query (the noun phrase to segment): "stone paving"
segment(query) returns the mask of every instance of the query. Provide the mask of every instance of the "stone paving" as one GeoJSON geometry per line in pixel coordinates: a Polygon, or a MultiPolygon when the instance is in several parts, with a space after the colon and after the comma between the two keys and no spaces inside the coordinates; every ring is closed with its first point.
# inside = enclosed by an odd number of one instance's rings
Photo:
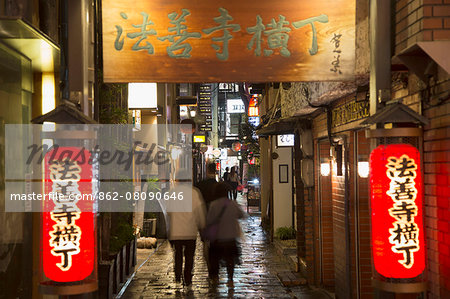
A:
{"type": "MultiPolygon", "coordinates": [[[[228,288],[225,266],[221,268],[219,284],[215,287],[210,287],[207,278],[207,267],[202,255],[203,247],[202,243],[198,238],[195,258],[193,284],[192,290],[188,291],[182,287],[176,288],[174,281],[173,264],[173,255],[171,247],[168,241],[163,241],[145,264],[137,270],[134,277],[121,298],[257,298],[331,298],[327,293],[319,289],[313,289],[307,286],[283,287],[276,275],[277,273],[290,270],[290,266],[276,253],[274,246],[267,241],[267,237],[260,225],[260,217],[253,215],[241,221],[244,237],[241,244],[242,249],[241,264],[236,266],[234,278],[234,288],[228,288]]],[[[242,198],[238,198],[239,203],[243,204],[242,198]]]]}

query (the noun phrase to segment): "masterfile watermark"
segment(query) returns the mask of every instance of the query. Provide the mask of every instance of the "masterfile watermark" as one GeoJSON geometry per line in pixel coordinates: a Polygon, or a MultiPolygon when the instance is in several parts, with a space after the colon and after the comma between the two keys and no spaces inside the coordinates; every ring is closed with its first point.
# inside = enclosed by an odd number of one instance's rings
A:
{"type": "Polygon", "coordinates": [[[51,160],[60,159],[58,160],[68,159],[77,160],[79,164],[87,164],[92,165],[96,163],[100,165],[108,165],[115,164],[121,167],[126,171],[130,169],[133,163],[136,165],[149,165],[153,163],[159,166],[170,162],[169,156],[169,152],[165,150],[161,150],[155,151],[156,145],[153,143],[149,148],[147,143],[144,143],[142,147],[139,147],[139,152],[135,149],[143,142],[135,140],[133,149],[129,151],[123,151],[119,149],[112,151],[105,149],[101,149],[100,145],[95,145],[92,150],[88,150],[84,147],[73,149],[68,149],[60,150],[60,145],[54,144],[50,146],[46,144],[41,145],[35,144],[28,146],[29,154],[26,164],[32,164],[34,160],[38,164],[42,164],[46,153],[51,152],[50,158],[51,160]],[[89,158],[86,157],[86,151],[91,154],[89,158]]]}
{"type": "Polygon", "coordinates": [[[58,201],[62,201],[66,200],[70,201],[89,200],[94,200],[94,194],[72,194],[66,195],[61,193],[55,192],[46,193],[42,194],[43,193],[30,192],[32,193],[14,193],[10,194],[10,200],[17,200],[40,201],[44,200],[58,201]]]}
{"type": "Polygon", "coordinates": [[[192,207],[192,135],[184,132],[190,132],[182,125],[142,125],[138,131],[133,125],[63,125],[56,124],[34,125],[14,125],[6,124],[5,129],[5,197],[0,200],[0,205],[4,201],[5,212],[45,212],[75,208],[81,211],[130,212],[177,212],[190,211],[192,207]]]}

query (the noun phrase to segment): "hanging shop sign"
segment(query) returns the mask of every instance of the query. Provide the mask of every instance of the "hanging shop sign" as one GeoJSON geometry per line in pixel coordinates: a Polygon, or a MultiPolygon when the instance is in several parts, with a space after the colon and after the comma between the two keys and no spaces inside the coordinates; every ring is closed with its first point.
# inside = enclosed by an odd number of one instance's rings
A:
{"type": "Polygon", "coordinates": [[[286,134],[284,135],[277,135],[277,146],[280,147],[289,147],[294,146],[295,142],[295,138],[294,134],[286,134]]]}
{"type": "Polygon", "coordinates": [[[212,153],[215,158],[219,158],[221,155],[221,149],[214,149],[212,152],[212,153]]]}
{"type": "Polygon", "coordinates": [[[350,102],[342,105],[332,110],[332,127],[335,127],[347,124],[348,123],[365,118],[369,116],[369,101],[356,102],[355,100],[350,102]]]}
{"type": "Polygon", "coordinates": [[[157,83],[128,83],[128,109],[157,109],[157,83]]]}
{"type": "Polygon", "coordinates": [[[135,130],[140,130],[141,128],[141,110],[132,110],[132,120],[133,126],[135,130]]]}
{"type": "Polygon", "coordinates": [[[412,278],[421,274],[425,268],[425,251],[423,219],[423,205],[421,163],[419,151],[413,146],[406,144],[393,144],[391,145],[380,145],[370,154],[370,175],[371,197],[372,231],[373,262],[377,272],[387,278],[412,278]]]}
{"type": "Polygon", "coordinates": [[[105,82],[243,82],[304,81],[343,81],[352,80],[354,76],[355,38],[355,0],[317,0],[312,2],[304,0],[254,1],[223,0],[213,1],[202,0],[196,1],[135,0],[132,5],[126,0],[102,0],[104,78],[105,82]]]}
{"type": "Polygon", "coordinates": [[[45,155],[45,173],[44,194],[49,196],[43,202],[45,212],[42,213],[42,233],[41,258],[45,277],[55,282],[62,283],[81,281],[90,276],[94,270],[96,265],[95,230],[95,220],[92,178],[92,164],[87,163],[90,159],[89,151],[75,147],[60,147],[49,152],[45,155]],[[82,153],[75,157],[71,157],[63,153],[82,153]]]}
{"type": "Polygon", "coordinates": [[[248,115],[250,117],[259,117],[258,97],[257,95],[253,95],[250,100],[249,102],[248,115]]]}
{"type": "Polygon", "coordinates": [[[228,156],[228,148],[224,148],[220,149],[220,154],[219,159],[222,160],[227,160],[228,156]]]}
{"type": "Polygon", "coordinates": [[[232,83],[219,83],[218,88],[219,86],[219,92],[237,92],[239,91],[238,86],[238,84],[232,83]]]}
{"type": "Polygon", "coordinates": [[[231,114],[238,113],[245,113],[245,106],[242,100],[240,99],[228,99],[227,102],[227,113],[231,114]]]}
{"type": "Polygon", "coordinates": [[[193,142],[196,143],[205,143],[206,141],[206,136],[204,135],[194,135],[193,138],[193,142]]]}
{"type": "Polygon", "coordinates": [[[249,117],[248,120],[249,124],[250,124],[254,127],[255,127],[259,126],[260,122],[260,117],[249,117]]]}
{"type": "Polygon", "coordinates": [[[201,116],[204,116],[205,121],[200,124],[200,131],[204,132],[208,131],[212,131],[212,118],[211,97],[212,93],[211,86],[210,84],[200,84],[199,88],[198,109],[201,116]]]}

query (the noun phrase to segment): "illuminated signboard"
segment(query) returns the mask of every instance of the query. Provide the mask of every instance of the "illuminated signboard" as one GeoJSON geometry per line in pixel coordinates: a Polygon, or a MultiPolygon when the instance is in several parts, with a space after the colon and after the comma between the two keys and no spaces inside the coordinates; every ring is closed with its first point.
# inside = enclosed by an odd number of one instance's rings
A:
{"type": "Polygon", "coordinates": [[[132,118],[135,131],[136,130],[140,130],[141,128],[141,110],[132,110],[132,118]]]}
{"type": "Polygon", "coordinates": [[[260,122],[260,117],[249,117],[248,120],[249,124],[250,124],[254,127],[255,127],[259,126],[260,122]]]}
{"type": "Polygon", "coordinates": [[[227,148],[224,148],[220,149],[220,151],[221,153],[219,159],[222,160],[227,160],[228,156],[228,150],[227,148]]]}
{"type": "Polygon", "coordinates": [[[249,107],[248,114],[248,116],[253,117],[259,116],[259,107],[249,107]]]}
{"type": "Polygon", "coordinates": [[[204,132],[205,131],[212,131],[212,118],[211,97],[212,93],[211,86],[210,84],[200,84],[199,88],[198,105],[200,115],[204,116],[205,120],[204,122],[200,124],[200,131],[204,132]]]}
{"type": "Polygon", "coordinates": [[[348,81],[354,79],[355,51],[355,0],[321,0],[309,1],[301,0],[255,1],[221,0],[214,1],[200,0],[196,1],[134,0],[132,5],[126,0],[102,0],[102,21],[104,82],[237,82],[348,81]]]}
{"type": "Polygon", "coordinates": [[[90,276],[94,269],[96,252],[95,243],[95,232],[92,193],[92,165],[86,162],[90,159],[90,151],[74,147],[60,147],[45,154],[45,175],[44,194],[48,194],[48,200],[44,200],[45,210],[42,214],[42,263],[45,276],[54,282],[69,282],[80,281],[90,276]],[[84,150],[84,155],[78,154],[76,158],[60,154],[66,152],[79,153],[84,150]]]}
{"type": "Polygon", "coordinates": [[[394,278],[412,278],[421,274],[425,268],[425,245],[424,241],[422,180],[420,154],[416,148],[407,144],[393,144],[391,145],[380,145],[370,154],[370,169],[372,228],[372,244],[374,265],[377,272],[385,277],[394,278]]]}
{"type": "Polygon", "coordinates": [[[231,114],[236,113],[245,113],[245,106],[242,100],[240,99],[230,99],[228,100],[227,101],[227,113],[231,114]]]}
{"type": "Polygon", "coordinates": [[[193,139],[194,143],[202,143],[206,142],[206,136],[202,135],[195,135],[193,136],[194,140],[193,139]]]}
{"type": "Polygon", "coordinates": [[[146,109],[157,108],[157,83],[129,83],[128,86],[128,109],[146,109]]]}
{"type": "Polygon", "coordinates": [[[219,149],[214,149],[212,152],[212,153],[215,158],[219,158],[221,155],[221,150],[219,149]]]}
{"type": "Polygon", "coordinates": [[[258,97],[257,95],[253,95],[249,102],[248,115],[250,117],[258,117],[259,115],[259,107],[257,106],[258,104],[258,97]]]}
{"type": "Polygon", "coordinates": [[[219,83],[219,91],[222,92],[238,92],[238,84],[232,83],[219,83]]]}
{"type": "Polygon", "coordinates": [[[277,135],[277,146],[280,147],[287,147],[294,146],[294,140],[295,142],[294,134],[286,134],[284,135],[277,135]]]}

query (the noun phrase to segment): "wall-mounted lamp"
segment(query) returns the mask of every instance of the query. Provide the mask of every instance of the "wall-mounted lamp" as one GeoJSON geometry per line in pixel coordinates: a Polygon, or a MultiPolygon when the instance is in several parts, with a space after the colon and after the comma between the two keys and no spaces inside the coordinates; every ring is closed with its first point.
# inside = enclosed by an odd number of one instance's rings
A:
{"type": "Polygon", "coordinates": [[[54,77],[53,73],[43,73],[42,76],[42,114],[45,114],[55,109],[55,90],[54,77]]]}
{"type": "Polygon", "coordinates": [[[326,163],[321,163],[320,166],[320,170],[321,176],[329,176],[330,174],[330,163],[328,162],[326,163]]]}
{"type": "Polygon", "coordinates": [[[358,175],[362,178],[368,178],[369,174],[369,162],[365,161],[360,161],[362,162],[358,162],[358,175]]]}
{"type": "Polygon", "coordinates": [[[193,118],[196,116],[196,110],[190,110],[190,117],[193,118]]]}

